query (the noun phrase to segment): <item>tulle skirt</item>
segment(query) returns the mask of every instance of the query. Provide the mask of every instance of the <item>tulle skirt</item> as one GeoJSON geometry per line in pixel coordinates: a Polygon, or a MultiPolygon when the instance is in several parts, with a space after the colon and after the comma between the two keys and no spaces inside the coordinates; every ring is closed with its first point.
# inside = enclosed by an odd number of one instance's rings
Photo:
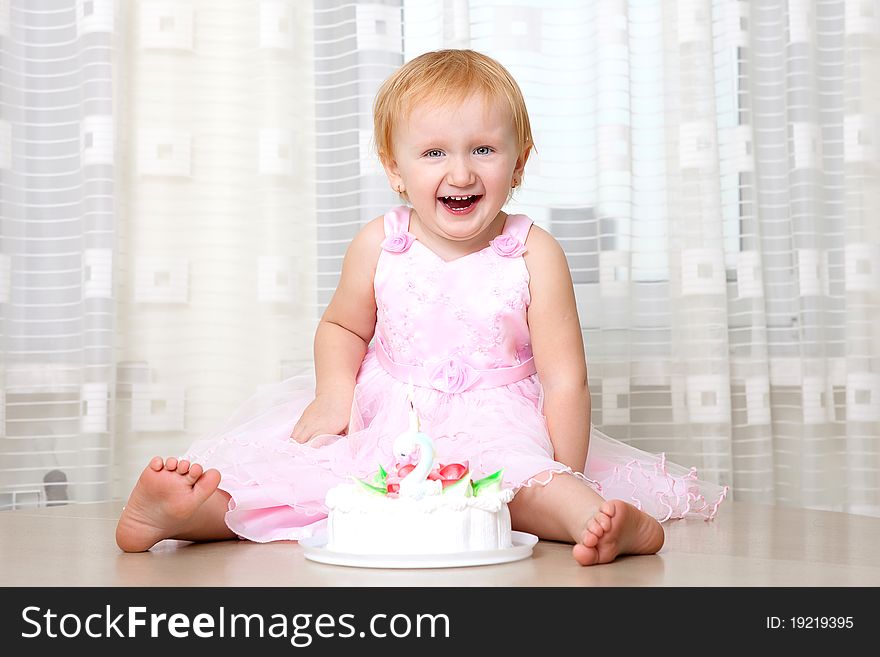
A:
{"type": "MultiPolygon", "coordinates": [[[[298,376],[264,388],[243,403],[218,430],[196,441],[182,457],[221,472],[221,489],[231,495],[226,523],[235,534],[254,541],[293,540],[309,537],[323,530],[326,517],[325,494],[332,486],[351,481],[351,477],[368,478],[381,465],[387,469],[394,461],[391,447],[396,436],[408,427],[409,386],[388,374],[369,350],[358,375],[347,436],[319,435],[303,445],[289,439],[294,426],[314,395],[314,377],[298,376]]],[[[424,387],[414,387],[413,396],[423,430],[432,437],[439,463],[467,463],[475,478],[502,470],[504,484],[517,490],[524,486],[545,485],[555,474],[569,472],[606,498],[626,500],[659,520],[689,517],[712,518],[728,489],[697,478],[696,471],[666,462],[664,456],[641,451],[592,429],[585,471],[583,475],[554,460],[543,412],[543,392],[535,375],[510,385],[451,394],[424,387]]]]}

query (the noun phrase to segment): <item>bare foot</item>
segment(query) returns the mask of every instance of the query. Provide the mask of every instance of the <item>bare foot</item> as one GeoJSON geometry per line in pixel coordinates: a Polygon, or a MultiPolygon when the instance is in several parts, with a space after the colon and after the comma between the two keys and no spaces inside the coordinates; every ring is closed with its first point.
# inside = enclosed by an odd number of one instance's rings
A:
{"type": "Polygon", "coordinates": [[[584,566],[607,563],[612,561],[620,554],[653,554],[660,550],[664,542],[664,531],[658,521],[628,503],[616,499],[603,502],[595,516],[588,521],[580,543],[575,544],[572,553],[576,561],[584,566]]]}
{"type": "Polygon", "coordinates": [[[116,540],[119,547],[126,552],[144,552],[163,539],[174,537],[186,526],[187,522],[217,489],[221,476],[216,469],[204,471],[201,465],[171,457],[165,460],[158,456],[153,458],[140,476],[124,508],[116,529],[116,540]]]}

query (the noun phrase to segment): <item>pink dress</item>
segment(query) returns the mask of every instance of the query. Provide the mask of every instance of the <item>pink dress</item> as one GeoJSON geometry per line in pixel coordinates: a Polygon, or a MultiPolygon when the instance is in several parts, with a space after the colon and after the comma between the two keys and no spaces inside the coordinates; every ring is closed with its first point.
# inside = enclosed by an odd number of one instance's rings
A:
{"type": "MultiPolygon", "coordinates": [[[[542,409],[543,394],[532,357],[526,313],[530,301],[529,274],[522,256],[531,220],[523,215],[509,215],[502,234],[480,251],[446,262],[408,232],[410,208],[398,207],[384,215],[385,234],[374,280],[377,314],[376,334],[358,373],[348,433],[344,436],[321,435],[302,445],[288,437],[314,393],[313,377],[295,377],[261,390],[241,406],[219,431],[196,442],[183,457],[221,471],[221,488],[232,496],[225,522],[237,535],[258,542],[306,538],[322,530],[326,514],[324,499],[327,489],[356,477],[367,478],[381,464],[387,469],[394,461],[391,448],[394,438],[407,427],[410,380],[423,430],[433,438],[439,463],[467,462],[476,478],[502,470],[505,485],[515,488],[545,484],[556,473],[572,471],[555,460],[542,409]]],[[[666,462],[662,455],[649,454],[592,430],[585,475],[575,474],[607,499],[622,498],[661,520],[691,516],[712,518],[728,489],[697,479],[695,472],[666,462]]]]}

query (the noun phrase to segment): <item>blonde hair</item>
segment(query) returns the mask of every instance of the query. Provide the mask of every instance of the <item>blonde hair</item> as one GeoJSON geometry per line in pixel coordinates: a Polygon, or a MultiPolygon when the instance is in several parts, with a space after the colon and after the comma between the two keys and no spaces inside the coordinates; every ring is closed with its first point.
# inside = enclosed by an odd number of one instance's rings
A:
{"type": "Polygon", "coordinates": [[[428,100],[435,107],[448,102],[462,101],[476,91],[482,92],[486,98],[505,101],[509,104],[521,155],[534,146],[529,119],[522,92],[510,73],[497,61],[481,53],[471,50],[446,49],[422,54],[404,65],[388,78],[379,89],[373,105],[374,123],[374,139],[380,160],[387,162],[393,158],[392,134],[395,121],[406,118],[415,106],[428,100]]]}

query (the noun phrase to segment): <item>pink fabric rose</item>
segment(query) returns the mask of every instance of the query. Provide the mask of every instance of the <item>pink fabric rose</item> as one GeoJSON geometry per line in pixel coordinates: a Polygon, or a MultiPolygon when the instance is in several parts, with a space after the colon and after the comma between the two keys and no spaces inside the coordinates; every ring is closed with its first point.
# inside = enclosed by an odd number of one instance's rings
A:
{"type": "Polygon", "coordinates": [[[505,234],[501,234],[489,243],[498,255],[511,258],[520,256],[526,252],[526,247],[516,238],[511,235],[505,234]]]}
{"type": "Polygon", "coordinates": [[[450,393],[457,393],[468,389],[478,380],[479,374],[469,365],[456,357],[452,357],[441,362],[436,366],[429,376],[430,384],[439,391],[450,393]]]}
{"type": "Polygon", "coordinates": [[[408,250],[415,239],[415,237],[412,233],[408,232],[401,232],[390,235],[380,244],[383,249],[392,253],[402,253],[408,250]]]}

